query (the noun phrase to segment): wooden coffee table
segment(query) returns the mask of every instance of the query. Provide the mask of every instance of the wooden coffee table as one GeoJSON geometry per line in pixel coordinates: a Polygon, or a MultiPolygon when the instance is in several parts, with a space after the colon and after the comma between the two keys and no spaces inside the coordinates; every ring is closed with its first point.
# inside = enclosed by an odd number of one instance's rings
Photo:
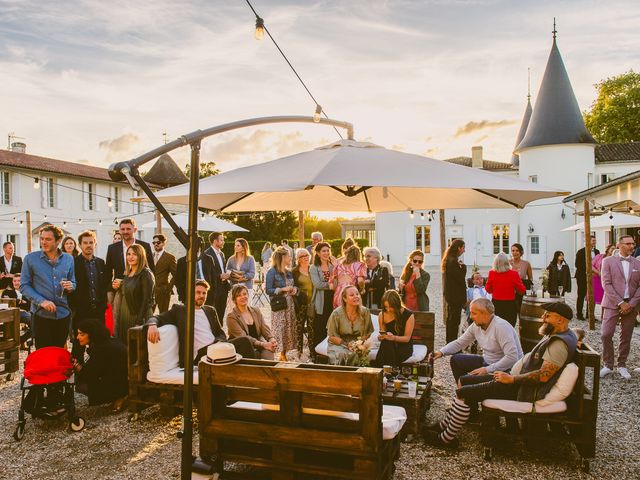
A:
{"type": "Polygon", "coordinates": [[[404,408],[407,414],[407,420],[402,430],[401,434],[405,437],[413,436],[419,433],[421,423],[424,419],[426,411],[429,407],[430,401],[431,377],[419,377],[417,396],[413,397],[409,396],[408,391],[408,383],[404,380],[401,391],[397,393],[393,391],[393,384],[389,383],[387,388],[382,395],[384,404],[400,406],[404,408]]]}

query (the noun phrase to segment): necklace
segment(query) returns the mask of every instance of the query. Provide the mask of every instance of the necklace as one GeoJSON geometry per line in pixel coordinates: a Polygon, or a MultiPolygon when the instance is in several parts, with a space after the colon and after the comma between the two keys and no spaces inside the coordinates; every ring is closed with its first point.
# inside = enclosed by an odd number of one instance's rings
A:
{"type": "Polygon", "coordinates": [[[357,311],[352,314],[352,313],[347,310],[346,309],[346,314],[348,319],[351,323],[355,323],[355,322],[357,319],[358,313],[357,311]]]}

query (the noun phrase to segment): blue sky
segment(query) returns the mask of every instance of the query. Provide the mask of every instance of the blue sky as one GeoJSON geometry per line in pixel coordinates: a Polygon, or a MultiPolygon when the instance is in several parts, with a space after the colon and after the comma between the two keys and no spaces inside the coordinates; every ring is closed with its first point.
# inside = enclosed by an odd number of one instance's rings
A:
{"type": "MultiPolygon", "coordinates": [[[[640,1],[411,1],[407,0],[369,1],[289,1],[253,0],[253,4],[326,111],[331,117],[352,122],[358,139],[437,158],[470,155],[471,145],[483,145],[485,158],[508,162],[526,100],[527,70],[530,66],[534,100],[550,48],[553,16],[557,17],[559,45],[581,108],[586,109],[595,97],[594,82],[639,66],[640,1]]],[[[258,42],[253,37],[254,16],[243,0],[187,1],[72,1],[0,0],[0,73],[1,97],[0,133],[25,137],[30,153],[105,166],[110,162],[135,156],[161,144],[166,131],[170,140],[191,131],[241,119],[269,115],[312,114],[315,107],[268,39],[258,42]]],[[[204,160],[216,160],[224,170],[306,150],[338,138],[329,127],[284,125],[240,131],[211,138],[203,147],[204,160]]],[[[173,155],[181,162],[187,160],[186,150],[173,155]]]]}

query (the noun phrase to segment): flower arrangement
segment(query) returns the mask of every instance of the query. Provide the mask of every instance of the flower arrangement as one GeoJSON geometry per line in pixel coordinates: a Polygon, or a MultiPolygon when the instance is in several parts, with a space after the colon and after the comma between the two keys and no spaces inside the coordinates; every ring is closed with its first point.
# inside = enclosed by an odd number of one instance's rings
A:
{"type": "Polygon", "coordinates": [[[542,273],[539,280],[542,286],[542,288],[543,292],[547,291],[548,287],[549,277],[549,272],[546,268],[542,273]]]}
{"type": "Polygon", "coordinates": [[[359,337],[355,340],[349,342],[347,346],[350,351],[354,353],[351,363],[356,366],[360,366],[365,367],[370,365],[369,356],[370,349],[366,342],[362,337],[359,337]]]}

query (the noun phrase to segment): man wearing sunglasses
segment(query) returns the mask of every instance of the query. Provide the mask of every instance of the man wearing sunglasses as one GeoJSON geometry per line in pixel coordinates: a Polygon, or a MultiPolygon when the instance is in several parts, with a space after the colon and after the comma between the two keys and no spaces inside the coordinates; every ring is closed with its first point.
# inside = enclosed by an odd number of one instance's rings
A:
{"type": "Polygon", "coordinates": [[[155,266],[155,297],[160,314],[168,310],[171,296],[175,282],[177,264],[176,257],[165,250],[167,239],[163,234],[154,234],[152,243],[154,251],[153,259],[155,266]]]}

